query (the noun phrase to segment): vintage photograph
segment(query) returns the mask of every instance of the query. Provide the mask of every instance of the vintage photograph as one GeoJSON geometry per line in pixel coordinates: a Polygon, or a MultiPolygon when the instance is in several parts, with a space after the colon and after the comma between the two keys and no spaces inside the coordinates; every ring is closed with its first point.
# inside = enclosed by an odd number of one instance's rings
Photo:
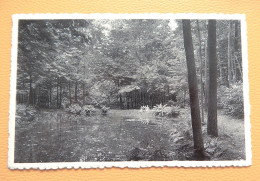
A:
{"type": "Polygon", "coordinates": [[[251,154],[248,85],[246,24],[244,15],[180,15],[168,14],[80,15],[46,15],[17,15],[13,17],[11,96],[10,102],[9,145],[9,168],[64,168],[69,167],[96,168],[107,167],[194,166],[247,166],[251,164],[251,154]]]}

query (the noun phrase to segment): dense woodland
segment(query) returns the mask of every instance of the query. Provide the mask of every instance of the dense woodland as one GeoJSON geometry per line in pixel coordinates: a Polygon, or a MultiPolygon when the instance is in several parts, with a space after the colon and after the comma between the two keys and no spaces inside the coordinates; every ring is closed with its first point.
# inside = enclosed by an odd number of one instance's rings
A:
{"type": "Polygon", "coordinates": [[[243,101],[242,88],[243,80],[241,42],[241,29],[239,20],[179,20],[135,19],[109,20],[103,19],[101,20],[19,20],[18,47],[17,92],[17,103],[40,110],[62,110],[76,104],[81,107],[88,105],[98,108],[105,106],[115,109],[140,109],[141,105],[151,108],[160,105],[173,106],[180,109],[190,106],[194,139],[194,146],[196,150],[204,149],[200,126],[208,119],[208,135],[218,136],[217,127],[217,109],[221,109],[228,115],[238,118],[243,118],[243,101]]]}

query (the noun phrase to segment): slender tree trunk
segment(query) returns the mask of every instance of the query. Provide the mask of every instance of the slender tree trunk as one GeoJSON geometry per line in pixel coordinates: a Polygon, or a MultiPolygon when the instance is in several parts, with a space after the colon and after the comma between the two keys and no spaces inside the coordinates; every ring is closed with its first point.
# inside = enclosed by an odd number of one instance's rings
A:
{"type": "Polygon", "coordinates": [[[123,108],[122,96],[123,95],[119,94],[120,104],[120,109],[124,109],[123,108]]]}
{"type": "Polygon", "coordinates": [[[201,95],[200,93],[201,97],[200,95],[201,103],[201,115],[202,123],[204,123],[204,109],[203,98],[204,100],[203,95],[203,81],[202,77],[203,79],[202,69],[203,63],[202,59],[201,46],[201,40],[200,31],[199,24],[198,20],[196,21],[197,23],[198,36],[199,42],[199,50],[200,66],[200,91],[201,95]]]}
{"type": "Polygon", "coordinates": [[[209,82],[208,67],[208,45],[207,47],[208,41],[208,37],[207,40],[205,43],[205,82],[204,86],[205,90],[205,111],[207,114],[208,110],[208,88],[209,82]]]}
{"type": "Polygon", "coordinates": [[[237,68],[236,63],[234,59],[232,59],[233,69],[233,81],[236,82],[237,80],[237,68]]]}
{"type": "Polygon", "coordinates": [[[236,76],[237,80],[243,80],[242,70],[241,65],[241,51],[240,44],[239,42],[241,41],[240,34],[240,25],[239,21],[235,21],[235,30],[234,51],[234,58],[236,59],[234,59],[236,66],[238,69],[236,76]]]}
{"type": "Polygon", "coordinates": [[[208,34],[209,60],[209,96],[208,101],[209,99],[208,106],[208,116],[207,133],[210,135],[214,136],[218,136],[217,119],[217,64],[216,45],[216,20],[209,20],[208,30],[208,34]]]}
{"type": "Polygon", "coordinates": [[[71,84],[69,80],[69,94],[70,106],[72,102],[71,91],[71,84]]]}
{"type": "Polygon", "coordinates": [[[204,159],[204,149],[202,133],[201,124],[200,112],[198,94],[198,89],[196,71],[194,56],[194,52],[192,39],[190,23],[190,20],[182,20],[183,27],[184,45],[186,57],[187,66],[188,74],[188,81],[189,89],[190,101],[191,115],[192,123],[193,135],[194,145],[195,155],[197,155],[200,159],[204,159]]]}
{"type": "Polygon", "coordinates": [[[60,81],[60,94],[59,95],[60,99],[59,104],[59,108],[61,108],[62,102],[62,83],[60,81]]]}
{"type": "Polygon", "coordinates": [[[235,60],[234,58],[236,65],[237,63],[237,65],[239,72],[239,73],[241,77],[240,79],[243,80],[242,67],[239,61],[238,62],[238,58],[235,56],[234,55],[235,60]]]}
{"type": "Polygon", "coordinates": [[[83,105],[85,105],[85,84],[83,82],[83,105]]]}
{"type": "Polygon", "coordinates": [[[232,77],[231,72],[231,22],[229,22],[228,31],[228,87],[230,87],[232,77]]]}
{"type": "Polygon", "coordinates": [[[28,101],[28,105],[33,105],[33,95],[32,80],[32,76],[30,73],[29,78],[29,92],[28,101]]]}
{"type": "Polygon", "coordinates": [[[50,85],[49,92],[49,108],[51,108],[52,96],[52,85],[50,85]]]}
{"type": "Polygon", "coordinates": [[[185,103],[186,95],[186,90],[183,90],[183,107],[185,107],[185,103]]]}
{"type": "Polygon", "coordinates": [[[57,80],[57,86],[56,89],[57,87],[56,101],[56,108],[59,108],[59,77],[57,80]]]}
{"type": "Polygon", "coordinates": [[[77,99],[77,86],[78,82],[76,80],[75,85],[75,102],[77,103],[78,102],[77,99]]]}
{"type": "Polygon", "coordinates": [[[237,21],[235,21],[235,33],[234,48],[235,52],[238,52],[239,50],[239,30],[240,32],[239,26],[239,22],[237,21]]]}

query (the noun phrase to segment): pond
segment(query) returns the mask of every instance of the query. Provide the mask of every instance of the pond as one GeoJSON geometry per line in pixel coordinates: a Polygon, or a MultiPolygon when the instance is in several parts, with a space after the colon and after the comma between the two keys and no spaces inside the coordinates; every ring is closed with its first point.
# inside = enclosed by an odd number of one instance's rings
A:
{"type": "Polygon", "coordinates": [[[31,124],[24,125],[16,123],[15,142],[15,163],[43,162],[68,162],[107,161],[147,160],[176,160],[176,155],[172,148],[169,131],[174,128],[175,124],[171,119],[159,117],[155,117],[154,114],[147,112],[141,112],[138,110],[110,110],[106,116],[98,112],[92,116],[73,115],[61,110],[56,111],[46,110],[38,111],[31,124]]]}

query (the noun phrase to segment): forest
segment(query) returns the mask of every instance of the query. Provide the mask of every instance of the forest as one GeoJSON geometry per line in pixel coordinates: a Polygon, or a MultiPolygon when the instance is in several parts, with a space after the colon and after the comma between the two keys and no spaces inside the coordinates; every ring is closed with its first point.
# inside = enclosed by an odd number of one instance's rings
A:
{"type": "Polygon", "coordinates": [[[18,43],[15,141],[15,162],[57,162],[102,161],[159,160],[238,160],[245,159],[245,147],[244,122],[242,52],[241,47],[241,25],[239,20],[189,20],[167,19],[76,19],[64,20],[57,19],[53,20],[19,20],[18,43]]]}

